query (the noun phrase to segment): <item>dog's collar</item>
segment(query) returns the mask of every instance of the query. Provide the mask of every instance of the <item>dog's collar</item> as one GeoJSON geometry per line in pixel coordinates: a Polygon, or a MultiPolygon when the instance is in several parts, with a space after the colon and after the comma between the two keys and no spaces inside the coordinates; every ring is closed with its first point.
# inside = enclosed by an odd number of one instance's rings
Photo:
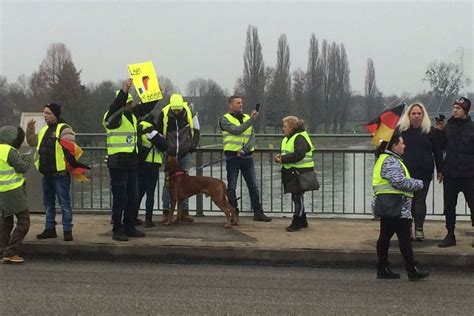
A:
{"type": "Polygon", "coordinates": [[[175,173],[174,173],[171,175],[169,176],[171,177],[184,175],[187,173],[180,171],[175,173]]]}

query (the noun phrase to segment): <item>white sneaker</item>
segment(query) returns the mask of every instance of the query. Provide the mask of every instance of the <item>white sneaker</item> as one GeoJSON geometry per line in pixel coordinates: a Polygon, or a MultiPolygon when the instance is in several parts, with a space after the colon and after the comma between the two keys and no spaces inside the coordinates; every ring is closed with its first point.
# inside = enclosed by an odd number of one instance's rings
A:
{"type": "Polygon", "coordinates": [[[7,257],[3,257],[3,263],[7,263],[20,264],[24,262],[24,259],[21,257],[17,255],[12,255],[14,256],[7,257]]]}

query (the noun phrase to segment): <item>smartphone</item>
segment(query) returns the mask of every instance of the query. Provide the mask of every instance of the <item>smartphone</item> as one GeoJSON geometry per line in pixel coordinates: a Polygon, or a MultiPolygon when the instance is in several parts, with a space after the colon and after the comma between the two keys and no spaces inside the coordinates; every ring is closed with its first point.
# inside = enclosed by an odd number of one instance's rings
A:
{"type": "Polygon", "coordinates": [[[258,113],[259,111],[260,105],[258,102],[255,107],[255,109],[258,113]]]}

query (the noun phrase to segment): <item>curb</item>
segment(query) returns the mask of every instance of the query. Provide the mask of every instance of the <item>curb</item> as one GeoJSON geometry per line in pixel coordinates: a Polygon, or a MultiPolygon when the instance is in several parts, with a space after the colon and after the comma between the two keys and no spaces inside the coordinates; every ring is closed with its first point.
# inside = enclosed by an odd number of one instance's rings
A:
{"type": "MultiPolygon", "coordinates": [[[[173,263],[210,263],[278,266],[319,267],[374,267],[377,260],[376,251],[351,251],[324,249],[273,249],[242,247],[200,247],[163,245],[153,246],[128,246],[105,244],[51,244],[24,242],[21,249],[31,258],[69,260],[94,260],[117,261],[139,261],[173,263]]],[[[456,268],[465,269],[474,269],[474,254],[451,254],[417,253],[414,255],[421,265],[428,267],[456,268]]],[[[404,262],[398,250],[393,249],[389,255],[391,263],[395,266],[404,266],[404,262]]]]}

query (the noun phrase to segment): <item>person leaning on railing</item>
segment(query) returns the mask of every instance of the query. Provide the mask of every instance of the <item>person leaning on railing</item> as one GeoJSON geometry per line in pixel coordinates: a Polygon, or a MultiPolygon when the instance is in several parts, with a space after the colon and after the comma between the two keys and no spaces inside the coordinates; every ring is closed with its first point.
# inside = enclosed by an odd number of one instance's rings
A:
{"type": "Polygon", "coordinates": [[[314,147],[310,138],[303,125],[304,121],[295,116],[287,116],[282,119],[283,125],[282,130],[285,136],[282,141],[281,146],[281,153],[274,157],[275,162],[282,164],[282,181],[285,193],[291,193],[291,197],[294,204],[294,213],[292,221],[290,225],[286,227],[286,231],[293,232],[308,227],[307,219],[304,204],[304,192],[299,188],[297,179],[298,173],[311,172],[314,170],[314,164],[313,155],[314,147]]]}
{"type": "Polygon", "coordinates": [[[372,204],[374,214],[380,217],[380,232],[376,247],[378,259],[377,266],[377,279],[399,279],[400,275],[391,270],[388,260],[388,252],[391,238],[396,233],[399,243],[400,251],[403,257],[409,280],[412,281],[428,277],[429,271],[420,268],[414,258],[410,235],[411,217],[411,200],[414,192],[423,188],[423,181],[411,178],[410,173],[403,161],[401,157],[404,153],[405,145],[400,133],[396,130],[390,141],[381,143],[375,152],[376,160],[374,166],[372,184],[374,191],[374,198],[372,204]]]}

